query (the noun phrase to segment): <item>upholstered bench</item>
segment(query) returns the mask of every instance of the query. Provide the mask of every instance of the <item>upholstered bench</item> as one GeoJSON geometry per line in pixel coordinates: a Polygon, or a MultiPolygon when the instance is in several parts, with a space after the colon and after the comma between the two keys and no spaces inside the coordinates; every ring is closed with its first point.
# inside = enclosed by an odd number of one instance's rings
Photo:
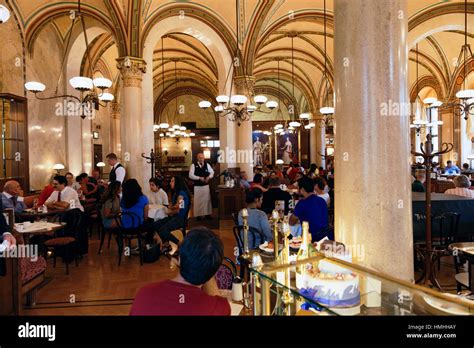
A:
{"type": "Polygon", "coordinates": [[[46,268],[46,260],[42,257],[40,255],[36,261],[32,261],[31,258],[19,258],[19,264],[21,275],[21,292],[22,296],[26,296],[27,305],[34,305],[36,302],[36,295],[37,287],[42,283],[44,279],[44,275],[46,268]]]}

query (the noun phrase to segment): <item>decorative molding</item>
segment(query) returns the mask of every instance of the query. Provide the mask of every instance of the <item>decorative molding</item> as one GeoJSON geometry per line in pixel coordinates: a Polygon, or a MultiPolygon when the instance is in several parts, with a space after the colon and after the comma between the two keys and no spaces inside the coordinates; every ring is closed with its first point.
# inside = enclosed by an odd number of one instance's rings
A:
{"type": "Polygon", "coordinates": [[[121,71],[123,82],[123,87],[141,87],[144,72],[146,74],[146,63],[143,59],[134,57],[123,57],[117,59],[117,69],[121,71]]]}
{"type": "Polygon", "coordinates": [[[234,83],[236,94],[242,94],[248,96],[252,96],[254,93],[255,82],[255,77],[251,76],[235,76],[234,79],[234,83]]]}

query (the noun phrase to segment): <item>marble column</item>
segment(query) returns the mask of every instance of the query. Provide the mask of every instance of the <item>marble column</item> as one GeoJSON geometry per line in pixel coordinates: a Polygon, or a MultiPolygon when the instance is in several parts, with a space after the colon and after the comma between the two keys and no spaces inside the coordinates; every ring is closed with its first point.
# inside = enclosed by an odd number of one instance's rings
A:
{"type": "Polygon", "coordinates": [[[111,128],[110,137],[111,151],[115,153],[121,157],[121,142],[120,121],[121,123],[120,110],[121,108],[119,103],[114,102],[110,104],[110,130],[111,128]]]}
{"type": "MultiPolygon", "coordinates": [[[[319,167],[325,168],[325,159],[321,155],[325,155],[326,148],[325,135],[325,128],[317,126],[310,130],[310,155],[311,163],[315,163],[319,167]]],[[[319,119],[317,118],[313,121],[318,124],[319,119]]]]}
{"type": "Polygon", "coordinates": [[[354,261],[381,272],[408,281],[414,279],[410,164],[409,113],[407,77],[408,48],[407,43],[408,32],[407,21],[408,17],[406,0],[335,0],[335,91],[336,95],[335,120],[335,237],[353,250],[354,261]]]}
{"type": "MultiPolygon", "coordinates": [[[[237,165],[241,170],[246,172],[250,180],[253,180],[253,153],[252,130],[252,119],[242,122],[236,127],[237,151],[237,165]]],[[[238,76],[234,78],[235,94],[240,94],[248,96],[253,95],[253,89],[255,81],[255,78],[251,76],[238,76]]]]}
{"type": "Polygon", "coordinates": [[[122,106],[120,122],[121,144],[121,148],[122,152],[121,161],[125,165],[128,179],[135,178],[144,189],[148,186],[148,180],[150,176],[150,170],[141,155],[143,153],[149,153],[154,144],[146,144],[147,132],[151,132],[153,137],[153,127],[147,127],[142,111],[142,85],[143,75],[146,71],[146,64],[142,59],[131,57],[118,58],[117,68],[121,71],[123,82],[122,106]]]}

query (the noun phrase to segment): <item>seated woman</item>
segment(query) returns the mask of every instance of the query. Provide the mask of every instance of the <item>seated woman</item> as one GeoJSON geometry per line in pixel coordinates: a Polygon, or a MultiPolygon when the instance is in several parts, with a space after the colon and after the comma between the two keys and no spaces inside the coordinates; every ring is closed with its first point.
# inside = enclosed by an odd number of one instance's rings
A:
{"type": "Polygon", "coordinates": [[[109,185],[107,190],[102,197],[101,202],[101,212],[102,222],[105,229],[116,228],[117,226],[114,216],[120,211],[120,201],[121,183],[118,181],[112,181],[109,185]]]}
{"type": "Polygon", "coordinates": [[[180,242],[180,240],[170,232],[177,230],[183,227],[186,219],[186,215],[189,211],[190,199],[190,194],[186,184],[182,176],[173,176],[170,182],[171,192],[171,202],[168,208],[168,216],[152,224],[151,229],[157,232],[162,241],[162,249],[164,249],[164,244],[171,242],[172,250],[171,254],[173,254],[180,242]]]}
{"type": "Polygon", "coordinates": [[[250,186],[251,189],[259,189],[263,192],[266,192],[267,190],[267,189],[263,187],[263,178],[262,174],[258,173],[254,175],[253,181],[250,186]]]}
{"type": "Polygon", "coordinates": [[[80,185],[80,189],[85,197],[87,203],[92,203],[97,201],[98,197],[98,186],[93,184],[89,182],[89,177],[87,173],[83,173],[76,177],[76,182],[80,185]]]}
{"type": "MultiPolygon", "coordinates": [[[[121,209],[123,213],[129,212],[135,214],[139,219],[140,226],[148,216],[148,198],[143,194],[141,186],[138,183],[136,179],[129,179],[123,184],[122,197],[120,204],[121,209]]],[[[127,216],[122,216],[122,226],[126,228],[139,227],[134,225],[131,217],[127,216]]]]}
{"type": "MultiPolygon", "coordinates": [[[[248,214],[248,225],[253,228],[260,232],[254,241],[252,234],[249,232],[249,248],[252,249],[257,248],[258,246],[266,241],[273,241],[273,236],[272,232],[267,216],[265,212],[259,209],[261,207],[263,199],[262,200],[263,195],[261,190],[258,189],[246,190],[246,199],[248,214]]],[[[238,221],[239,221],[239,225],[243,225],[242,212],[239,212],[238,221]]]]}
{"type": "Polygon", "coordinates": [[[162,186],[162,181],[161,181],[157,178],[151,178],[149,181],[150,188],[151,192],[149,199],[150,204],[157,205],[162,205],[167,206],[169,205],[167,192],[166,194],[162,186]]]}

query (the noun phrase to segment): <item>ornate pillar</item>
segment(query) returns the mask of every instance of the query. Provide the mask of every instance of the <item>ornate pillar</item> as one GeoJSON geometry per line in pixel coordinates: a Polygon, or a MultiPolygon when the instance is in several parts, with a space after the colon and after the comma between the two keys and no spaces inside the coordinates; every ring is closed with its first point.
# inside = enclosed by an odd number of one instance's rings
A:
{"type": "MultiPolygon", "coordinates": [[[[236,126],[237,148],[237,159],[236,157],[237,165],[241,171],[247,172],[250,181],[253,179],[253,153],[252,130],[252,121],[251,119],[247,121],[241,122],[240,126],[236,126]]],[[[255,82],[255,78],[252,76],[236,76],[234,79],[234,86],[235,94],[241,94],[248,97],[252,95],[255,82]]]]}
{"type": "Polygon", "coordinates": [[[120,104],[116,102],[112,102],[110,105],[110,120],[111,138],[110,136],[111,151],[115,153],[119,156],[122,157],[121,150],[121,139],[120,124],[121,120],[120,113],[121,109],[120,104]]]}
{"type": "Polygon", "coordinates": [[[153,138],[153,126],[147,127],[146,119],[142,113],[142,85],[143,75],[146,71],[146,65],[145,61],[139,58],[131,57],[123,57],[118,59],[117,67],[121,72],[123,82],[122,111],[120,121],[120,139],[122,156],[121,159],[126,168],[128,179],[133,178],[137,179],[142,188],[146,189],[149,177],[149,169],[140,154],[149,152],[154,145],[146,143],[147,136],[147,132],[151,132],[153,138]]]}
{"type": "Polygon", "coordinates": [[[335,0],[335,91],[336,95],[335,120],[335,237],[357,253],[353,260],[376,270],[407,281],[413,280],[413,237],[410,168],[409,105],[407,80],[408,58],[408,16],[406,0],[335,0]]]}
{"type": "Polygon", "coordinates": [[[325,155],[326,149],[325,131],[325,127],[320,127],[317,123],[321,122],[322,118],[317,118],[313,120],[317,126],[310,130],[310,155],[311,163],[315,163],[319,167],[325,168],[325,159],[320,155],[325,155]]]}

